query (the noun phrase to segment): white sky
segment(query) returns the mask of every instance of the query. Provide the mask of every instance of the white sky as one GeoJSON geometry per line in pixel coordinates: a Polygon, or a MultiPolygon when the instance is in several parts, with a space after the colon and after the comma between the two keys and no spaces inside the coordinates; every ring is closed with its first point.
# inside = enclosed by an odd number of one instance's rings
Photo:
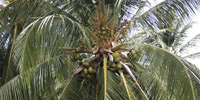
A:
{"type": "MultiPolygon", "coordinates": [[[[187,31],[187,36],[188,36],[185,41],[185,43],[196,35],[199,34],[200,34],[200,10],[198,11],[197,11],[196,15],[193,16],[192,21],[196,22],[196,23],[192,25],[194,26],[187,31]]],[[[196,65],[200,70],[200,59],[186,59],[196,65]]],[[[200,45],[199,43],[199,47],[194,49],[192,49],[188,52],[192,53],[196,52],[200,52],[200,45]]],[[[162,0],[157,0],[157,1],[155,4],[155,1],[156,0],[150,0],[150,2],[154,2],[154,3],[151,4],[153,5],[157,4],[158,2],[159,1],[160,2],[164,1],[162,0]]],[[[0,5],[5,5],[4,0],[0,0],[0,5]]]]}
{"type": "Polygon", "coordinates": [[[5,5],[4,0],[0,0],[0,5],[5,5]]]}

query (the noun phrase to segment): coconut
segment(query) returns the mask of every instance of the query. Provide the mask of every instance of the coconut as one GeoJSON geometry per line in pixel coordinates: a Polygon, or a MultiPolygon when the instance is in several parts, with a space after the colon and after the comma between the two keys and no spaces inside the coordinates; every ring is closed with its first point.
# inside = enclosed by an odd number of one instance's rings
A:
{"type": "Polygon", "coordinates": [[[121,69],[122,67],[122,66],[119,62],[116,66],[117,69],[121,69]]]}
{"type": "Polygon", "coordinates": [[[83,58],[87,58],[87,55],[86,54],[82,54],[83,58]]]}
{"type": "Polygon", "coordinates": [[[103,31],[102,33],[103,35],[106,34],[106,31],[103,31]]]}
{"type": "Polygon", "coordinates": [[[93,73],[93,68],[91,67],[89,67],[88,70],[89,73],[93,73]]]}
{"type": "Polygon", "coordinates": [[[93,78],[92,77],[92,76],[88,74],[87,77],[89,79],[93,78]]]}
{"type": "Polygon", "coordinates": [[[80,55],[79,54],[75,54],[75,58],[74,56],[75,60],[79,60],[80,59],[80,55]]]}
{"type": "Polygon", "coordinates": [[[77,47],[79,48],[76,48],[76,52],[78,52],[78,53],[83,51],[81,47],[77,47]]]}
{"type": "Polygon", "coordinates": [[[118,63],[121,59],[121,57],[117,57],[113,60],[118,63]]]}
{"type": "Polygon", "coordinates": [[[105,27],[100,28],[103,30],[105,30],[105,27]]]}
{"type": "Polygon", "coordinates": [[[81,54],[78,60],[82,61],[83,60],[83,56],[81,54]]]}
{"type": "Polygon", "coordinates": [[[93,68],[92,73],[96,73],[96,70],[94,69],[93,68]]]}
{"type": "Polygon", "coordinates": [[[116,64],[114,63],[111,64],[112,67],[116,67],[116,64]]]}
{"type": "Polygon", "coordinates": [[[113,32],[110,33],[112,37],[114,34],[113,32]]]}
{"type": "Polygon", "coordinates": [[[106,29],[109,30],[109,27],[106,26],[106,29]]]}
{"type": "Polygon", "coordinates": [[[81,77],[85,77],[86,76],[83,72],[81,75],[81,77]]]}
{"type": "Polygon", "coordinates": [[[89,62],[84,62],[83,65],[85,67],[89,67],[89,62]]]}
{"type": "Polygon", "coordinates": [[[111,55],[115,58],[119,57],[119,54],[118,53],[114,53],[111,55]]]}
{"type": "Polygon", "coordinates": [[[132,50],[131,53],[133,54],[137,54],[135,50],[132,50]]]}
{"type": "Polygon", "coordinates": [[[84,74],[87,75],[88,74],[88,70],[85,68],[84,69],[84,74]]]}

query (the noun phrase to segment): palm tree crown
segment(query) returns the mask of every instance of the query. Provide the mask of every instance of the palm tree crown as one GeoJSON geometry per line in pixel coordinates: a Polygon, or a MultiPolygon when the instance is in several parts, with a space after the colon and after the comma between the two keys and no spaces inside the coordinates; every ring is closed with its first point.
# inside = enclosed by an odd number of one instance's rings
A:
{"type": "Polygon", "coordinates": [[[147,100],[151,99],[153,100],[162,99],[167,100],[171,99],[194,100],[200,98],[200,81],[199,76],[191,66],[187,65],[179,58],[166,50],[142,43],[136,42],[126,43],[127,31],[131,30],[134,25],[140,23],[143,27],[151,29],[159,28],[157,24],[158,22],[163,24],[170,25],[171,21],[168,19],[174,19],[175,14],[181,18],[189,18],[200,3],[195,0],[168,0],[164,1],[144,12],[143,8],[149,5],[149,2],[145,0],[138,1],[132,0],[47,0],[14,0],[0,11],[2,41],[0,45],[2,49],[3,59],[7,62],[3,62],[4,72],[1,80],[0,99],[5,100],[13,100],[17,99],[21,100],[38,99],[86,100],[105,100],[109,99],[114,100],[147,100]],[[133,17],[129,20],[125,18],[131,14],[130,9],[134,9],[133,17]]]}

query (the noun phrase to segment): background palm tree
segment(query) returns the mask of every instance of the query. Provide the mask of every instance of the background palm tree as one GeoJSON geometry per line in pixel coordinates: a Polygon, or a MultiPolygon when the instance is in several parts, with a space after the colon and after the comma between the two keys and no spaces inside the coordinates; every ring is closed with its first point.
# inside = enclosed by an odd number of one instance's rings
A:
{"type": "Polygon", "coordinates": [[[200,34],[198,34],[191,39],[185,43],[183,44],[184,39],[185,41],[187,30],[193,26],[191,25],[195,22],[186,23],[188,24],[184,25],[183,21],[182,21],[179,19],[175,19],[171,26],[166,27],[168,26],[163,27],[161,24],[160,29],[161,30],[148,30],[142,29],[140,30],[141,32],[135,34],[129,39],[129,41],[141,41],[141,42],[149,44],[154,45],[167,50],[171,52],[176,55],[180,56],[186,59],[187,58],[198,59],[199,52],[198,51],[194,53],[189,53],[188,49],[189,50],[192,48],[196,48],[197,44],[199,44],[200,34]],[[135,38],[132,40],[132,37],[135,38]]]}
{"type": "Polygon", "coordinates": [[[95,0],[75,0],[65,1],[51,0],[47,1],[37,0],[17,0],[12,2],[0,11],[1,25],[1,35],[3,39],[1,46],[3,54],[6,58],[3,63],[4,74],[1,80],[0,97],[3,100],[7,100],[18,99],[22,100],[35,99],[57,99],[76,100],[113,99],[130,99],[146,99],[166,99],[197,100],[200,96],[200,83],[198,74],[176,56],[166,50],[142,43],[125,43],[126,32],[132,29],[132,25],[140,23],[144,27],[151,29],[158,28],[157,22],[164,24],[170,25],[170,19],[174,19],[175,12],[181,18],[187,18],[197,7],[200,2],[193,0],[188,1],[180,0],[164,1],[144,12],[143,8],[149,5],[148,0],[140,1],[118,0],[113,1],[95,0]],[[133,16],[131,20],[125,20],[129,14],[131,8],[133,16]]]}

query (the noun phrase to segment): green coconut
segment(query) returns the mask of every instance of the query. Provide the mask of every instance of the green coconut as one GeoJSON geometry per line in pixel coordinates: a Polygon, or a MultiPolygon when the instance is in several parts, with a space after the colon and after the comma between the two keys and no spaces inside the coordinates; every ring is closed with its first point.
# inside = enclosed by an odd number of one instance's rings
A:
{"type": "Polygon", "coordinates": [[[106,29],[109,30],[109,28],[110,27],[106,26],[106,29]]]}
{"type": "Polygon", "coordinates": [[[114,53],[111,55],[115,58],[119,57],[119,54],[118,53],[114,53]]]}
{"type": "Polygon", "coordinates": [[[88,74],[88,70],[85,68],[84,69],[84,74],[87,75],[88,74]]]}
{"type": "Polygon", "coordinates": [[[113,32],[110,33],[112,37],[114,34],[113,32]]]}
{"type": "Polygon", "coordinates": [[[132,50],[131,53],[133,54],[137,54],[135,50],[132,50]]]}
{"type": "Polygon", "coordinates": [[[85,67],[89,67],[89,62],[84,62],[83,65],[85,67]]]}
{"type": "Polygon", "coordinates": [[[87,55],[86,54],[82,54],[83,58],[87,58],[87,55]]]}
{"type": "Polygon", "coordinates": [[[122,67],[122,66],[119,62],[116,66],[117,69],[121,69],[122,67]]]}
{"type": "Polygon", "coordinates": [[[74,56],[75,60],[79,60],[80,59],[80,55],[79,54],[75,54],[75,58],[74,56]]]}
{"type": "Polygon", "coordinates": [[[89,79],[93,78],[92,77],[92,76],[88,74],[87,77],[89,79]]]}
{"type": "Polygon", "coordinates": [[[102,33],[103,35],[106,34],[106,31],[103,31],[102,33]]]}
{"type": "Polygon", "coordinates": [[[76,52],[78,52],[78,53],[83,51],[82,47],[78,47],[77,49],[76,47],[76,52]]]}
{"type": "Polygon", "coordinates": [[[105,29],[105,27],[100,28],[104,31],[105,29]]]}
{"type": "Polygon", "coordinates": [[[116,57],[114,60],[114,62],[118,63],[121,59],[121,57],[116,57]]]}
{"type": "Polygon", "coordinates": [[[112,67],[116,67],[116,64],[114,63],[111,64],[112,67]]]}
{"type": "Polygon", "coordinates": [[[88,70],[89,73],[93,73],[93,68],[91,67],[89,67],[88,70]]]}
{"type": "Polygon", "coordinates": [[[81,77],[85,77],[87,75],[83,73],[82,72],[81,77]]]}

